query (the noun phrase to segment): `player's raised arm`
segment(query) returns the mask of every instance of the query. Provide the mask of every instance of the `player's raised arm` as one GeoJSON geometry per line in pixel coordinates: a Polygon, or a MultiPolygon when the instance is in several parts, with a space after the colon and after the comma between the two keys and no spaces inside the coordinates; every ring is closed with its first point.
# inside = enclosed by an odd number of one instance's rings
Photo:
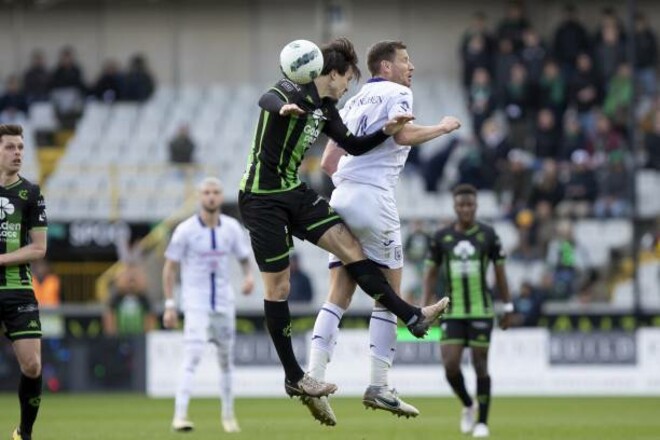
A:
{"type": "Polygon", "coordinates": [[[298,85],[286,79],[282,79],[274,86],[262,95],[258,103],[261,108],[271,113],[275,113],[281,116],[285,116],[293,114],[298,115],[302,115],[306,112],[300,108],[296,103],[300,96],[300,89],[298,85]]]}
{"type": "Polygon", "coordinates": [[[395,141],[400,145],[408,145],[415,146],[436,138],[440,136],[448,134],[460,128],[461,124],[460,120],[452,116],[448,116],[443,118],[437,125],[425,126],[414,124],[407,124],[399,131],[394,136],[395,141]]]}

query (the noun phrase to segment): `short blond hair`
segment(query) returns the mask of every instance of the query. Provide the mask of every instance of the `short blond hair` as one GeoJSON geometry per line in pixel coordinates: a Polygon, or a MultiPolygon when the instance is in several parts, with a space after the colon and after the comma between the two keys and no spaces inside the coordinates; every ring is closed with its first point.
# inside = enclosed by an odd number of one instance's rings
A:
{"type": "Polygon", "coordinates": [[[221,192],[223,192],[223,186],[221,180],[216,177],[210,176],[208,176],[201,180],[196,188],[200,191],[202,191],[204,187],[209,186],[209,185],[217,187],[220,191],[221,192]]]}

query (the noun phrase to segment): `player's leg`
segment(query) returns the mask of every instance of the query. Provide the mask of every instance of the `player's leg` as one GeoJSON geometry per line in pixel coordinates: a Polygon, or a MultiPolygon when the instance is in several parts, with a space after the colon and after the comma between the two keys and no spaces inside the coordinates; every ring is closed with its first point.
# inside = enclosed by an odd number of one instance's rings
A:
{"type": "Polygon", "coordinates": [[[239,196],[239,206],[244,223],[250,233],[250,238],[256,261],[260,269],[265,290],[264,311],[267,328],[285,372],[285,391],[291,396],[307,395],[316,396],[327,395],[336,391],[336,385],[321,383],[304,374],[294,354],[291,338],[291,317],[287,299],[290,291],[289,253],[292,246],[291,229],[289,225],[289,212],[300,204],[296,193],[285,193],[277,195],[263,196],[243,192],[239,196]]]}
{"type": "Polygon", "coordinates": [[[409,304],[399,297],[388,283],[378,265],[366,258],[357,239],[353,236],[345,225],[340,223],[326,230],[316,243],[320,247],[332,253],[342,260],[347,271],[360,287],[370,296],[381,303],[385,307],[392,312],[406,324],[413,335],[417,337],[423,337],[432,323],[439,317],[448,305],[448,299],[444,298],[437,303],[420,309],[409,304]]]}
{"type": "Polygon", "coordinates": [[[463,407],[461,414],[460,429],[462,433],[468,433],[472,431],[476,419],[477,407],[467,391],[461,369],[461,361],[464,347],[467,343],[468,334],[465,320],[446,320],[442,325],[441,354],[447,380],[455,394],[461,402],[463,407]]]}
{"type": "Polygon", "coordinates": [[[174,416],[172,422],[172,430],[180,432],[187,432],[194,430],[194,424],[188,419],[188,410],[193,387],[195,373],[202,357],[207,339],[207,331],[209,323],[209,317],[207,312],[203,311],[189,311],[184,313],[184,339],[183,343],[184,347],[184,355],[176,391],[175,396],[175,403],[174,416]]]}
{"type": "Polygon", "coordinates": [[[18,394],[20,405],[20,426],[16,433],[19,439],[26,440],[30,440],[32,435],[33,426],[36,420],[41,401],[42,384],[41,363],[41,341],[37,338],[29,339],[17,339],[13,341],[13,348],[20,367],[21,375],[18,390],[18,394]]]}
{"type": "Polygon", "coordinates": [[[474,437],[489,437],[488,419],[491,397],[491,381],[488,370],[488,357],[490,341],[493,325],[493,319],[473,319],[469,328],[469,343],[472,353],[472,361],[475,371],[477,379],[477,397],[479,412],[477,423],[474,428],[473,433],[474,437]]]}
{"type": "Polygon", "coordinates": [[[225,432],[240,432],[240,428],[236,419],[234,409],[233,377],[234,367],[234,349],[236,336],[235,331],[235,315],[232,310],[230,313],[218,314],[213,314],[211,318],[210,335],[210,340],[217,346],[217,356],[220,372],[220,381],[221,415],[223,428],[225,432]]]}

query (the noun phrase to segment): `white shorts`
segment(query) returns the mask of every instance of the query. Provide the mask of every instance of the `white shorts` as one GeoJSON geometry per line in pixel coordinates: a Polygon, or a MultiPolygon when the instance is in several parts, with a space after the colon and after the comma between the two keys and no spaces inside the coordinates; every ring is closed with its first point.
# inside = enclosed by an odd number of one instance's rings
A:
{"type": "MultiPolygon", "coordinates": [[[[403,258],[400,221],[393,193],[374,186],[344,181],[333,191],[330,203],[332,207],[341,217],[360,242],[364,252],[369,259],[389,269],[403,268],[403,258]]],[[[330,254],[330,266],[334,267],[340,263],[338,258],[330,254]]]]}
{"type": "Polygon", "coordinates": [[[235,338],[235,313],[222,313],[192,310],[184,313],[184,342],[211,342],[219,346],[233,346],[235,338]]]}

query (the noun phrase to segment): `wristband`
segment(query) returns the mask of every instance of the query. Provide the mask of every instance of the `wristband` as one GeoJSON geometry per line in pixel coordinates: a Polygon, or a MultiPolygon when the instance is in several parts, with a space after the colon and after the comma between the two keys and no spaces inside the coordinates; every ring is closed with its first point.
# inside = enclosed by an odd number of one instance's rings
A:
{"type": "Polygon", "coordinates": [[[170,298],[169,298],[165,300],[164,305],[166,309],[173,309],[176,307],[176,303],[174,299],[170,298]]]}
{"type": "Polygon", "coordinates": [[[506,313],[513,313],[514,311],[514,305],[512,302],[508,302],[503,305],[503,312],[506,313]]]}

